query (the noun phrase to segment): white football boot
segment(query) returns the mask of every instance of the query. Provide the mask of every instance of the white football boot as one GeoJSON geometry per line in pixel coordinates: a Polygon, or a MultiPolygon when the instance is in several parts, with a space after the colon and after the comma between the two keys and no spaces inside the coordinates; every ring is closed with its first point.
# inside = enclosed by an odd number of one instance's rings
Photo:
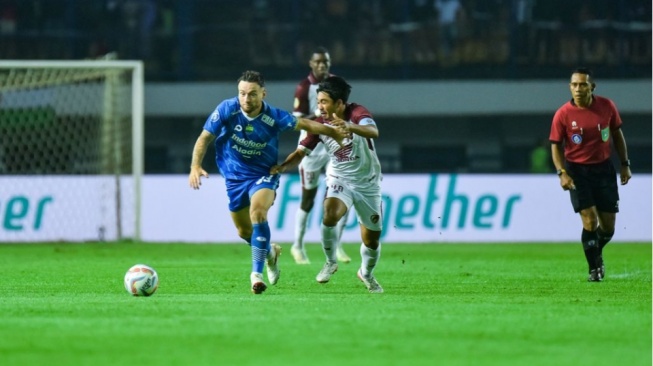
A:
{"type": "Polygon", "coordinates": [[[278,267],[278,257],[280,256],[282,248],[277,243],[272,243],[270,250],[267,257],[267,274],[270,285],[274,285],[278,282],[280,275],[280,270],[278,267]]]}
{"type": "Polygon", "coordinates": [[[357,273],[358,278],[364,283],[370,293],[383,293],[384,291],[373,275],[366,277],[362,275],[362,271],[359,269],[357,273]]]}
{"type": "Polygon", "coordinates": [[[351,261],[351,258],[349,257],[342,247],[342,244],[339,243],[336,251],[336,255],[339,262],[348,263],[352,262],[351,261]]]}
{"type": "Polygon", "coordinates": [[[267,288],[267,286],[263,280],[263,277],[261,273],[256,272],[252,272],[250,276],[251,284],[252,284],[251,289],[252,293],[256,294],[260,294],[264,292],[267,288]]]}
{"type": "Polygon", "coordinates": [[[291,253],[297,265],[298,264],[304,265],[306,264],[310,264],[310,260],[307,256],[305,249],[301,249],[298,247],[293,245],[291,248],[291,253]]]}
{"type": "Polygon", "coordinates": [[[327,283],[330,279],[333,274],[338,270],[338,265],[339,264],[335,263],[326,262],[322,269],[318,274],[316,277],[317,282],[322,283],[327,283]]]}

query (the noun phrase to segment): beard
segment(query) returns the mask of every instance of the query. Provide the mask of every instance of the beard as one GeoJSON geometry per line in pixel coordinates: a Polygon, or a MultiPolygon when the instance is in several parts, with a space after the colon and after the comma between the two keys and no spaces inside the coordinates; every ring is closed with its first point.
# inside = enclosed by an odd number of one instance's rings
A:
{"type": "Polygon", "coordinates": [[[261,104],[241,104],[241,109],[247,114],[251,114],[256,112],[261,109],[261,104]]]}

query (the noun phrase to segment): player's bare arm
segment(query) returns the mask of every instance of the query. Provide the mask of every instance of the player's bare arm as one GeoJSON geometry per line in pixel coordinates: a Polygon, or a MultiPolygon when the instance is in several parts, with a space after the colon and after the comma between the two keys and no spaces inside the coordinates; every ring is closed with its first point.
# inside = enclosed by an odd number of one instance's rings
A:
{"type": "Polygon", "coordinates": [[[329,121],[331,125],[342,128],[349,134],[355,134],[367,138],[378,138],[379,132],[375,125],[360,125],[352,123],[345,121],[340,118],[334,113],[331,120],[329,121]]]}
{"type": "Polygon", "coordinates": [[[629,162],[626,143],[625,138],[621,129],[620,128],[612,132],[612,136],[614,144],[615,149],[622,163],[620,170],[620,181],[622,185],[626,185],[632,176],[629,162]]]}
{"type": "Polygon", "coordinates": [[[193,151],[189,177],[189,183],[190,187],[197,190],[201,185],[201,177],[203,176],[207,178],[209,177],[208,173],[203,169],[201,165],[204,157],[209,145],[215,139],[214,135],[204,129],[196,141],[193,151]]]}
{"type": "Polygon", "coordinates": [[[301,161],[306,155],[305,151],[301,149],[297,149],[289,155],[282,164],[278,165],[274,165],[270,170],[270,174],[276,174],[283,173],[289,170],[289,169],[293,169],[297,167],[301,161]]]}
{"type": "Polygon", "coordinates": [[[345,129],[349,132],[360,136],[366,138],[378,138],[379,132],[375,125],[360,125],[352,123],[346,123],[345,129]]]}
{"type": "Polygon", "coordinates": [[[554,165],[556,170],[560,172],[559,174],[561,187],[565,190],[575,189],[574,181],[567,173],[565,169],[564,162],[564,158],[563,149],[561,144],[552,142],[551,147],[551,154],[554,165]]]}
{"type": "Polygon", "coordinates": [[[341,144],[344,138],[348,137],[349,133],[345,129],[331,126],[327,125],[304,118],[298,118],[298,122],[295,129],[297,130],[300,129],[305,130],[310,133],[318,135],[325,135],[332,138],[337,142],[341,144]]]}

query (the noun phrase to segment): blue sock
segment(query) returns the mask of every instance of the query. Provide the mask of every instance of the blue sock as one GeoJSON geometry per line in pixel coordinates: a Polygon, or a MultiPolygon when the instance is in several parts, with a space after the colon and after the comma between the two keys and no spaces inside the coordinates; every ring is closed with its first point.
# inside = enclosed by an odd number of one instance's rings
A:
{"type": "Polygon", "coordinates": [[[262,273],[269,249],[270,249],[270,230],[267,222],[257,224],[253,224],[253,231],[251,240],[252,260],[252,272],[262,273]]]}

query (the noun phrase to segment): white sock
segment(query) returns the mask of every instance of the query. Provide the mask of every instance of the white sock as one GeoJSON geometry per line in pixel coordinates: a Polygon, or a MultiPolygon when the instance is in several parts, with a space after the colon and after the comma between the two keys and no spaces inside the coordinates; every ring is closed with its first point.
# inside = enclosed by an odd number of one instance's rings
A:
{"type": "Polygon", "coordinates": [[[337,241],[338,243],[337,227],[332,227],[326,226],[323,224],[321,225],[322,239],[322,246],[323,250],[328,262],[333,263],[337,263],[336,255],[337,241]]]}
{"type": "Polygon", "coordinates": [[[367,247],[363,244],[361,244],[360,248],[361,260],[362,258],[361,267],[361,272],[363,276],[368,277],[371,275],[380,257],[381,251],[381,245],[379,242],[379,247],[375,250],[371,249],[367,247]]]}
{"type": "Polygon", "coordinates": [[[299,208],[296,213],[295,220],[295,239],[293,245],[295,247],[302,249],[304,248],[304,237],[306,229],[309,213],[299,208]]]}
{"type": "Polygon", "coordinates": [[[337,246],[341,246],[341,240],[345,225],[346,225],[348,217],[348,214],[345,214],[338,222],[336,226],[337,234],[337,246]]]}

